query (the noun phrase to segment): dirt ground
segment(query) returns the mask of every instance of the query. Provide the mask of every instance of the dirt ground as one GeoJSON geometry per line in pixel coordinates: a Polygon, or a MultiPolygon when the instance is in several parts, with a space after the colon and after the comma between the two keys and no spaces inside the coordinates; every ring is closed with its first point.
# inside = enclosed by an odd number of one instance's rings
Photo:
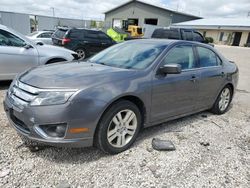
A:
{"type": "Polygon", "coordinates": [[[21,141],[14,130],[9,125],[3,109],[2,101],[9,83],[1,83],[0,98],[0,187],[103,187],[234,187],[250,187],[250,75],[250,48],[220,46],[215,47],[229,59],[235,61],[239,67],[240,71],[240,78],[238,88],[230,110],[224,115],[218,116],[205,112],[197,114],[143,130],[136,142],[130,149],[120,154],[112,156],[104,154],[95,148],[75,149],[49,148],[36,152],[32,152],[23,146],[21,141]],[[172,140],[176,147],[176,151],[166,152],[161,152],[153,150],[151,146],[151,142],[153,137],[172,140]]]}

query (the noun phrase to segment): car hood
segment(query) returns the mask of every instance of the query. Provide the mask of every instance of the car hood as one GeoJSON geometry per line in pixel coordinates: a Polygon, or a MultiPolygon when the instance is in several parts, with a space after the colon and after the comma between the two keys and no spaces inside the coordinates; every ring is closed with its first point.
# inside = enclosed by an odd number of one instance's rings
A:
{"type": "Polygon", "coordinates": [[[138,71],[134,70],[122,69],[103,65],[95,64],[84,62],[71,62],[73,63],[55,64],[42,66],[35,68],[29,70],[19,76],[19,80],[24,83],[38,88],[61,88],[80,89],[84,89],[98,85],[110,82],[115,82],[124,79],[128,78],[135,74],[138,71]]]}
{"type": "Polygon", "coordinates": [[[56,54],[55,53],[63,54],[64,53],[75,54],[77,53],[71,50],[66,49],[66,48],[54,46],[53,45],[49,45],[43,44],[45,45],[36,45],[36,47],[40,55],[45,54],[52,53],[56,54]]]}

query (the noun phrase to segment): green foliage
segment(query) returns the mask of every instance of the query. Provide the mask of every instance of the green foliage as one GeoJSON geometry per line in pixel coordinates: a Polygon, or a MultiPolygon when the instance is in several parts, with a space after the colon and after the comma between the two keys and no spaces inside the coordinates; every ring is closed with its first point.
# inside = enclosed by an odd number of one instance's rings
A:
{"type": "Polygon", "coordinates": [[[97,26],[97,25],[96,21],[92,20],[91,21],[91,26],[90,24],[91,28],[96,28],[97,26]]]}
{"type": "Polygon", "coordinates": [[[208,43],[213,43],[214,41],[215,40],[211,37],[205,37],[205,41],[208,43]]]}

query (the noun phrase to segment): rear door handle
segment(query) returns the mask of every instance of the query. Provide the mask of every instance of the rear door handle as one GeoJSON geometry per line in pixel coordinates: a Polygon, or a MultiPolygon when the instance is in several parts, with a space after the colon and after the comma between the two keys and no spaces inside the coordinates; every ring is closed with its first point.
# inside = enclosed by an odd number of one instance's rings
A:
{"type": "Polygon", "coordinates": [[[108,43],[101,43],[102,45],[106,45],[108,43]]]}

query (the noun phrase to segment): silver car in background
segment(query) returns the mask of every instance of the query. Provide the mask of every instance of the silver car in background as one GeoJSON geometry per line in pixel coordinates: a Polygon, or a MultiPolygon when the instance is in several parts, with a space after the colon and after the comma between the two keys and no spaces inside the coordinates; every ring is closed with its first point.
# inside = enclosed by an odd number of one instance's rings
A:
{"type": "Polygon", "coordinates": [[[51,36],[53,33],[53,31],[36,31],[32,33],[30,33],[30,34],[26,36],[28,38],[34,42],[36,43],[41,42],[44,44],[47,44],[51,45],[53,44],[51,36]]]}
{"type": "Polygon", "coordinates": [[[70,61],[78,58],[77,54],[73,51],[63,48],[50,45],[37,44],[33,42],[21,34],[5,26],[0,25],[0,81],[5,80],[12,80],[17,74],[22,72],[29,68],[34,67],[41,65],[55,63],[55,62],[70,61]]]}

